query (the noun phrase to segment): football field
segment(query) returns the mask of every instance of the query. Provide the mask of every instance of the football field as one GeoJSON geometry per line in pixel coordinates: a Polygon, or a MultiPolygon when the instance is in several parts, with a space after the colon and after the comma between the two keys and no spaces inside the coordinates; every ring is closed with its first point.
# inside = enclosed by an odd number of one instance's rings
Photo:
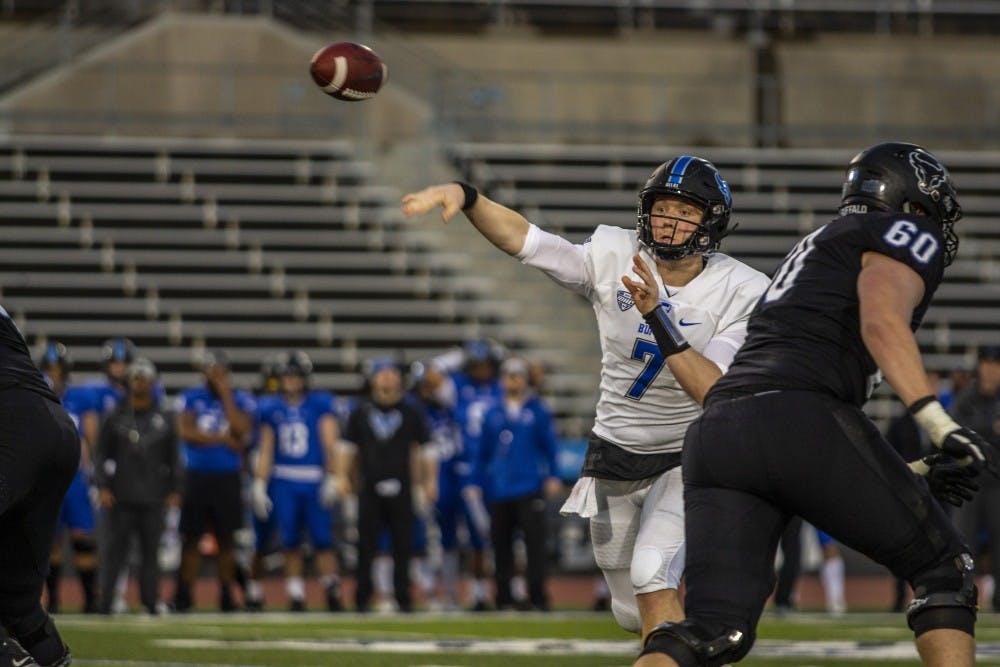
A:
{"type": "MultiPolygon", "coordinates": [[[[530,667],[629,666],[637,653],[638,641],[618,628],[608,613],[573,612],[545,614],[456,612],[447,614],[382,615],[329,614],[194,614],[155,618],[132,616],[105,618],[63,615],[57,621],[75,656],[74,665],[154,667],[182,666],[225,667],[317,666],[530,667]]],[[[797,614],[786,618],[766,617],[760,627],[760,638],[751,656],[739,664],[751,667],[857,667],[873,664],[898,666],[919,664],[902,614],[855,613],[836,619],[820,614],[797,614]]],[[[1000,665],[1000,620],[993,614],[983,613],[977,631],[980,644],[978,664],[1000,665]]]]}

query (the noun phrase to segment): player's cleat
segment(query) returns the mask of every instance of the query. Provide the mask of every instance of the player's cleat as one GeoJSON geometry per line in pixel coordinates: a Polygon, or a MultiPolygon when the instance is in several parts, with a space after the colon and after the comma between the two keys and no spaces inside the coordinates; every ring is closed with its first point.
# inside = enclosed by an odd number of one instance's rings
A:
{"type": "Polygon", "coordinates": [[[179,613],[185,613],[190,611],[192,607],[192,600],[189,587],[185,584],[178,582],[177,588],[172,605],[173,611],[179,613]]]}
{"type": "Polygon", "coordinates": [[[595,599],[595,600],[592,606],[592,611],[599,612],[604,612],[609,611],[610,607],[608,598],[603,596],[595,599]]]}
{"type": "Polygon", "coordinates": [[[221,612],[226,613],[238,611],[238,608],[234,601],[228,585],[223,585],[220,595],[219,607],[221,612]]]}
{"type": "Polygon", "coordinates": [[[263,611],[263,599],[247,599],[244,606],[247,612],[259,612],[263,611]]]}
{"type": "Polygon", "coordinates": [[[40,667],[69,667],[72,663],[72,656],[68,647],[64,645],[62,654],[58,660],[49,664],[40,667]]]}
{"type": "Polygon", "coordinates": [[[490,608],[487,602],[483,600],[478,600],[470,609],[470,611],[475,612],[482,612],[489,611],[490,608]]]}
{"type": "MultiPolygon", "coordinates": [[[[4,637],[0,642],[0,667],[40,667],[31,655],[15,640],[9,637],[4,637]]],[[[70,664],[68,663],[56,663],[59,664],[70,664]]]]}
{"type": "Polygon", "coordinates": [[[292,599],[289,608],[290,612],[305,612],[306,608],[304,600],[300,599],[292,599]]]}
{"type": "Polygon", "coordinates": [[[343,604],[340,599],[340,593],[339,586],[335,585],[331,585],[326,589],[327,607],[330,612],[340,612],[344,610],[343,604]]]}

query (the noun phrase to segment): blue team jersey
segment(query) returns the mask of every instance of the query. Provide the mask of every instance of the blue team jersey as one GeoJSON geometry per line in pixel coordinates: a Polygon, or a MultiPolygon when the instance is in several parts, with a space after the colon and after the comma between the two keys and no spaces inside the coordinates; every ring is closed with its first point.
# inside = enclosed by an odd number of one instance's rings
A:
{"type": "MultiPolygon", "coordinates": [[[[79,433],[83,437],[83,418],[86,413],[93,411],[101,412],[97,394],[89,387],[85,385],[71,385],[65,390],[60,398],[62,405],[77,427],[79,433]]],[[[96,443],[88,443],[92,446],[96,443]]]]}
{"type": "MultiPolygon", "coordinates": [[[[191,412],[195,416],[197,428],[206,432],[223,434],[228,428],[228,422],[221,402],[207,387],[203,386],[186,390],[178,396],[178,413],[191,412]]],[[[221,437],[219,443],[210,445],[194,445],[182,440],[187,469],[200,472],[217,472],[238,471],[242,464],[241,454],[229,448],[221,437]]],[[[240,390],[233,390],[234,402],[239,409],[252,417],[255,411],[255,403],[253,397],[247,392],[240,390]]]]}
{"type": "Polygon", "coordinates": [[[457,404],[470,403],[479,399],[485,398],[498,400],[502,398],[503,392],[499,379],[482,382],[475,381],[463,371],[459,371],[452,374],[451,378],[455,386],[457,404]]]}
{"type": "Polygon", "coordinates": [[[323,478],[325,455],[321,442],[319,424],[322,418],[328,415],[336,417],[334,398],[329,391],[310,391],[300,404],[290,405],[284,397],[272,397],[262,401],[257,410],[257,417],[261,425],[270,425],[275,437],[273,478],[293,481],[318,482],[323,478]]]}

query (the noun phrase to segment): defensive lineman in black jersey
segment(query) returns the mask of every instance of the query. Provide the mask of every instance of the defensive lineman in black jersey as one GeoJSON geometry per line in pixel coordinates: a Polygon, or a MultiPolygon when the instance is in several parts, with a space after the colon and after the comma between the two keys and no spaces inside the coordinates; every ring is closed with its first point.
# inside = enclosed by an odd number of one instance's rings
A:
{"type": "Polygon", "coordinates": [[[979,436],[952,421],[933,397],[913,334],[958,247],[952,224],[962,216],[948,172],[934,156],[913,144],[879,144],[858,155],[849,165],[840,217],[804,238],[787,256],[750,318],[747,340],[728,371],[709,391],[703,415],[688,429],[683,450],[687,549],[685,620],[653,630],[637,665],[717,666],[737,661],[749,653],[763,606],[774,585],[773,563],[778,539],[789,517],[798,514],[842,543],[865,553],[911,583],[916,595],[906,614],[924,665],[958,667],[973,664],[976,598],[971,555],[924,482],[890,447],[861,409],[880,379],[880,369],[936,445],[948,455],[994,469],[990,447],[979,436]]]}
{"type": "Polygon", "coordinates": [[[70,664],[70,655],[51,619],[40,606],[40,599],[60,506],[79,463],[80,441],[75,426],[33,363],[25,342],[7,313],[0,306],[0,627],[0,667],[60,666],[70,664]]]}

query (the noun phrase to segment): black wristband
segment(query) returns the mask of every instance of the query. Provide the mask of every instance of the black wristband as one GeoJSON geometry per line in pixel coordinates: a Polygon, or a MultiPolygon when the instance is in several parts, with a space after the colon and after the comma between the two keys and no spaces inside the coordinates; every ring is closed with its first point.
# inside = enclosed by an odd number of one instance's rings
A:
{"type": "Polygon", "coordinates": [[[657,305],[653,310],[643,316],[645,321],[649,324],[663,358],[685,351],[690,346],[673,324],[662,305],[657,305]]]}
{"type": "Polygon", "coordinates": [[[477,201],[479,194],[477,189],[471,185],[462,181],[453,181],[463,189],[464,199],[461,210],[465,211],[471,208],[477,201]]]}
{"type": "Polygon", "coordinates": [[[915,401],[906,408],[910,414],[914,414],[927,405],[938,400],[936,396],[932,395],[928,395],[915,401]]]}

